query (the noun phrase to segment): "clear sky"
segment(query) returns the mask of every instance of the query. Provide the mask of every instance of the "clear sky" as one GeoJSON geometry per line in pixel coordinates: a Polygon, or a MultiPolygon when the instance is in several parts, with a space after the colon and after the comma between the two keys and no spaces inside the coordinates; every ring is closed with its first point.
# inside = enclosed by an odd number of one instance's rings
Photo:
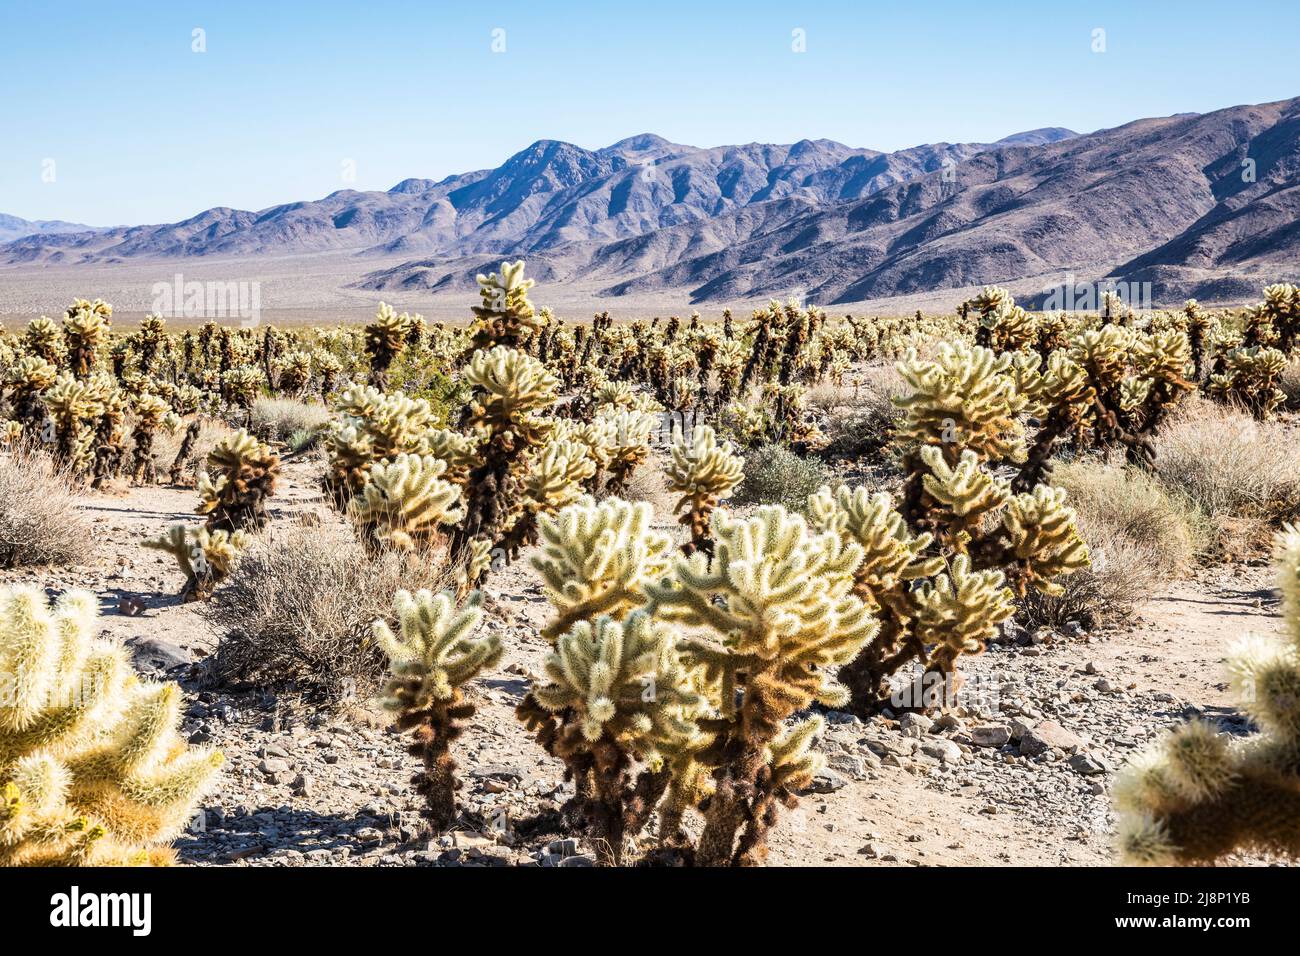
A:
{"type": "Polygon", "coordinates": [[[1300,96],[1300,5],[1294,0],[1254,0],[1250,3],[1129,2],[873,2],[657,0],[653,2],[400,2],[396,0],[215,2],[0,0],[0,211],[30,219],[65,219],[99,225],[173,221],[213,206],[258,209],[281,202],[318,198],[340,188],[385,189],[406,177],[435,177],[495,165],[538,138],[563,139],[592,149],[644,131],[696,146],[825,138],[884,151],[934,141],[985,141],[1041,125],[1088,131],[1142,118],[1300,96]],[[193,52],[195,28],[201,29],[206,52],[193,52]],[[1104,30],[1104,52],[1094,52],[1096,29],[1104,30]]]}

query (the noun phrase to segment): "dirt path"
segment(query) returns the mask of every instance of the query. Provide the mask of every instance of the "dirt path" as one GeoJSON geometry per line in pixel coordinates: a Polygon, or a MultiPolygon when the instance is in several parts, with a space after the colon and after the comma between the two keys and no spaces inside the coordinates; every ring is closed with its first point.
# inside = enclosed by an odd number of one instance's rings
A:
{"type": "MultiPolygon", "coordinates": [[[[822,745],[830,768],[772,835],[771,864],[842,865],[1104,864],[1110,860],[1110,786],[1114,770],[1156,731],[1199,713],[1233,722],[1220,662],[1231,639],[1251,631],[1269,634],[1278,626],[1269,570],[1257,566],[1215,569],[1173,585],[1141,608],[1128,629],[1081,638],[1022,634],[963,665],[969,682],[988,694],[929,726],[902,730],[897,721],[830,714],[822,745]],[[1055,722],[1066,736],[1034,757],[1023,736],[1055,722]],[[1002,746],[978,746],[976,731],[1002,727],[1013,736],[1002,746]]],[[[419,812],[405,785],[413,764],[397,737],[384,730],[288,707],[273,694],[230,695],[188,688],[186,731],[195,742],[213,741],[228,755],[226,775],[194,832],[178,842],[184,859],[195,864],[294,865],[353,863],[372,865],[560,864],[582,863],[585,847],[555,840],[563,834],[523,835],[522,822],[568,798],[561,767],[531,743],[512,713],[548,650],[536,634],[547,607],[535,576],[522,561],[490,580],[488,627],[501,634],[508,650],[500,671],[478,683],[479,714],[460,751],[466,819],[458,834],[419,839],[419,812]]],[[[84,496],[82,503],[93,519],[98,545],[80,568],[41,570],[35,579],[52,592],[83,586],[100,594],[105,633],[151,652],[153,674],[181,675],[218,640],[196,607],[177,602],[181,577],[169,557],[140,546],[176,521],[193,520],[194,490],[158,487],[84,496]]],[[[275,502],[275,523],[290,522],[306,510],[332,518],[315,484],[319,462],[289,462],[275,502]]],[[[31,580],[31,571],[3,574],[6,580],[31,580]]]]}

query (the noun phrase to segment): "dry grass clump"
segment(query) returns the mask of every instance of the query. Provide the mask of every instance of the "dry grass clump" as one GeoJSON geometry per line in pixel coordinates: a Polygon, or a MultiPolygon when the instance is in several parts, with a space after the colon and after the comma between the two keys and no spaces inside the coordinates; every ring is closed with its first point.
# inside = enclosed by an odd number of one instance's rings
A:
{"type": "Polygon", "coordinates": [[[445,567],[412,555],[389,552],[371,556],[344,528],[293,526],[253,545],[204,611],[223,634],[215,654],[207,661],[206,680],[219,687],[272,686],[291,688],[332,707],[363,704],[376,692],[386,670],[386,660],[370,638],[372,622],[391,616],[395,592],[402,588],[440,590],[452,583],[445,567]]]}
{"type": "Polygon", "coordinates": [[[663,466],[662,456],[653,453],[650,458],[634,471],[626,486],[618,496],[628,501],[649,503],[654,509],[656,514],[671,515],[678,497],[671,492],[663,466]]]}
{"type": "Polygon", "coordinates": [[[1157,440],[1156,473],[1168,487],[1192,500],[1208,517],[1215,528],[1217,549],[1229,556],[1256,553],[1267,548],[1273,529],[1300,516],[1300,436],[1293,427],[1278,421],[1258,421],[1246,413],[1202,400],[1189,402],[1161,431],[1157,440]]]}
{"type": "MultiPolygon", "coordinates": [[[[207,456],[222,439],[234,430],[220,420],[204,416],[200,421],[200,432],[184,464],[181,479],[184,484],[196,482],[198,473],[204,469],[207,456]]],[[[173,434],[161,428],[155,438],[153,453],[160,475],[166,476],[180,449],[186,429],[184,425],[173,434]]]]}
{"type": "Polygon", "coordinates": [[[64,470],[57,468],[49,454],[19,443],[0,452],[0,567],[8,568],[37,565],[61,565],[82,563],[94,549],[91,523],[76,501],[74,479],[64,470]]]}
{"type": "Polygon", "coordinates": [[[1150,597],[1161,584],[1191,569],[1199,551],[1205,547],[1209,531],[1206,520],[1191,502],[1166,489],[1150,475],[1137,469],[1112,466],[1094,458],[1056,467],[1052,481],[1069,491],[1069,503],[1076,511],[1078,531],[1089,547],[1093,566],[1060,579],[1065,593],[1053,597],[1031,592],[1023,604],[1023,615],[1032,626],[1060,627],[1074,621],[1087,628],[1119,619],[1138,603],[1150,597]]]}
{"type": "Polygon", "coordinates": [[[330,421],[330,412],[326,405],[285,398],[258,398],[250,409],[250,430],[262,440],[303,445],[316,435],[330,421]]]}
{"type": "Polygon", "coordinates": [[[851,386],[819,386],[810,393],[810,404],[822,411],[825,419],[823,426],[829,441],[824,453],[829,457],[837,458],[878,460],[883,458],[896,425],[902,419],[902,412],[894,403],[894,399],[907,393],[907,385],[892,364],[869,366],[863,372],[858,383],[851,386]]]}

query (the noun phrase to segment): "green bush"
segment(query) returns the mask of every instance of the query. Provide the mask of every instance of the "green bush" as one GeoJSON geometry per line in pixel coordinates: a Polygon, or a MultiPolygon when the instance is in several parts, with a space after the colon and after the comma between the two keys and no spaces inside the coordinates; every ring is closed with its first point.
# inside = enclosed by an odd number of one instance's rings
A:
{"type": "Polygon", "coordinates": [[[744,478],[732,499],[737,504],[779,504],[792,511],[805,512],[807,505],[807,498],[828,481],[827,468],[819,459],[800,457],[785,447],[777,444],[765,444],[745,453],[744,478]]]}

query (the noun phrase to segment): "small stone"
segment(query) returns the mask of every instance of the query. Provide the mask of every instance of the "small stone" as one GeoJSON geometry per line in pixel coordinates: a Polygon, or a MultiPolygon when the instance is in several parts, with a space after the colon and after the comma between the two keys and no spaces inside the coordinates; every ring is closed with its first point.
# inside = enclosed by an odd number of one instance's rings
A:
{"type": "Polygon", "coordinates": [[[1021,738],[1019,748],[1021,754],[1027,756],[1037,756],[1054,749],[1069,751],[1081,748],[1086,743],[1079,736],[1067,730],[1055,721],[1045,720],[1035,725],[1032,730],[1021,738]]]}
{"type": "Polygon", "coordinates": [[[925,754],[946,763],[956,763],[962,760],[962,752],[959,746],[951,740],[943,739],[933,741],[928,741],[922,744],[921,750],[925,754]]]}
{"type": "Polygon", "coordinates": [[[929,732],[933,728],[934,721],[922,714],[909,712],[903,714],[899,724],[901,733],[907,737],[918,738],[929,732]]]}
{"type": "Polygon", "coordinates": [[[362,843],[378,843],[382,838],[382,832],[376,828],[370,827],[364,827],[359,829],[355,833],[355,838],[362,843]]]}
{"type": "Polygon", "coordinates": [[[876,842],[869,842],[859,849],[857,853],[869,859],[881,859],[888,855],[888,850],[884,845],[876,842]]]}
{"type": "Polygon", "coordinates": [[[578,849],[578,845],[576,840],[571,838],[553,840],[548,846],[547,850],[552,855],[557,857],[564,858],[577,855],[578,849]]]}
{"type": "Polygon", "coordinates": [[[1109,769],[1105,762],[1091,753],[1082,752],[1071,756],[1068,761],[1068,765],[1078,773],[1088,776],[1106,773],[1109,769]]]}
{"type": "Polygon", "coordinates": [[[1012,736],[1010,728],[1004,725],[982,725],[971,728],[970,733],[971,741],[975,746],[986,747],[1000,747],[1008,743],[1012,736]]]}
{"type": "Polygon", "coordinates": [[[813,778],[807,789],[814,793],[829,793],[837,791],[847,785],[847,780],[839,774],[829,769],[822,769],[813,778]]]}

